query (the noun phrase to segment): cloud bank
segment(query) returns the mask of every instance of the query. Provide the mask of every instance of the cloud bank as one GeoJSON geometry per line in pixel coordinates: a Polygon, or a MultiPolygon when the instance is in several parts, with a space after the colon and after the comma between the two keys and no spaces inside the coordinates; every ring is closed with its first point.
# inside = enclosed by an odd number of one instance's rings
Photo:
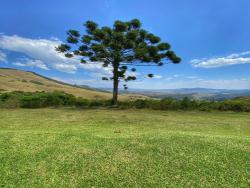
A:
{"type": "MultiPolygon", "coordinates": [[[[21,53],[26,55],[27,57],[23,58],[19,58],[12,63],[13,65],[23,67],[32,67],[32,68],[36,67],[45,70],[49,70],[53,69],[64,72],[69,73],[74,73],[80,69],[84,69],[88,73],[90,77],[95,78],[95,80],[101,79],[103,77],[112,77],[112,67],[103,67],[101,62],[89,62],[85,64],[81,64],[76,57],[70,58],[66,58],[63,54],[56,52],[55,48],[63,42],[58,39],[54,38],[48,39],[34,39],[26,38],[15,35],[11,36],[0,34],[0,49],[8,50],[12,52],[16,52],[21,53]]],[[[127,76],[138,76],[141,74],[128,71],[126,73],[127,76]]],[[[0,61],[6,61],[6,56],[4,53],[0,53],[0,61]]],[[[158,74],[155,78],[161,78],[158,74]]]]}
{"type": "MultiPolygon", "coordinates": [[[[96,63],[80,64],[78,58],[67,58],[62,54],[58,53],[54,48],[59,45],[63,42],[55,38],[49,39],[34,39],[26,38],[15,35],[11,36],[0,34],[0,49],[8,50],[13,52],[17,52],[25,54],[28,58],[23,59],[21,62],[14,62],[14,64],[18,66],[37,67],[45,70],[54,69],[64,72],[69,73],[75,73],[79,69],[85,69],[89,71],[97,72],[101,72],[104,74],[110,71],[109,68],[103,68],[100,63],[96,63]]],[[[6,55],[0,52],[0,60],[2,61],[6,60],[6,55]]]]}
{"type": "Polygon", "coordinates": [[[235,53],[227,56],[225,57],[212,58],[208,59],[207,58],[199,59],[194,59],[190,61],[191,65],[195,67],[202,68],[215,68],[219,67],[235,65],[242,64],[246,64],[250,63],[250,51],[246,51],[246,52],[239,53],[235,53]]]}
{"type": "Polygon", "coordinates": [[[48,70],[50,70],[44,62],[40,60],[34,60],[27,58],[20,58],[19,61],[14,62],[13,64],[17,66],[26,67],[37,67],[41,69],[48,70]]]}

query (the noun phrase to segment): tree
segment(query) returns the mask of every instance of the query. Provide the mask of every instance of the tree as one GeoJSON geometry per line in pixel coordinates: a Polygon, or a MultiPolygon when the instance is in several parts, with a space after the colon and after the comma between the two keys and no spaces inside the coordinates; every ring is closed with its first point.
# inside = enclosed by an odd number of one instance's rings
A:
{"type": "MultiPolygon", "coordinates": [[[[134,19],[128,22],[115,21],[112,27],[99,27],[94,21],[87,21],[84,25],[86,28],[86,33],[82,35],[76,30],[69,30],[67,33],[67,44],[62,44],[55,49],[69,58],[76,56],[79,58],[81,63],[102,63],[102,67],[112,67],[112,78],[102,77],[102,80],[113,80],[113,94],[112,103],[113,105],[117,104],[118,90],[119,82],[123,81],[127,82],[129,81],[136,80],[136,75],[127,75],[128,69],[132,72],[136,72],[136,66],[161,66],[168,62],[179,63],[181,60],[174,52],[170,50],[170,44],[161,41],[160,37],[154,35],[141,28],[141,23],[138,19],[134,19]]],[[[147,77],[152,78],[154,74],[148,74],[147,77]]],[[[124,89],[127,89],[127,84],[123,83],[124,89]]]]}

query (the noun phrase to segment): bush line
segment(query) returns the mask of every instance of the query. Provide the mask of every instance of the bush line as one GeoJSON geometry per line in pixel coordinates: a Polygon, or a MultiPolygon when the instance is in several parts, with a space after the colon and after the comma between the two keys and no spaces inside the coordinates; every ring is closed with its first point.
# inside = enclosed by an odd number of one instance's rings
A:
{"type": "MultiPolygon", "coordinates": [[[[28,92],[14,91],[0,94],[0,108],[32,108],[55,107],[76,107],[80,108],[103,107],[111,107],[111,100],[90,100],[84,99],[80,97],[76,97],[73,95],[58,91],[50,92],[28,92]]],[[[250,100],[246,100],[243,98],[237,98],[229,100],[221,101],[216,101],[194,100],[187,98],[181,100],[177,100],[172,98],[165,98],[161,100],[153,99],[141,99],[130,101],[120,101],[116,107],[123,109],[131,108],[144,109],[167,110],[190,110],[213,111],[211,110],[227,111],[250,112],[250,100]]]]}

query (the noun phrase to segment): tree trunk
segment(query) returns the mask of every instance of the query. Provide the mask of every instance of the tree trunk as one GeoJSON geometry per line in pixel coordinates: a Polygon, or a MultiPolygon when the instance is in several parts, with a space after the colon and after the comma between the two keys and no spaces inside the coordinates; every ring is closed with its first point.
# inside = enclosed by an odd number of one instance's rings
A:
{"type": "Polygon", "coordinates": [[[114,62],[113,69],[113,92],[112,105],[117,105],[118,97],[118,90],[119,80],[118,69],[119,65],[117,63],[117,66],[114,62]]]}

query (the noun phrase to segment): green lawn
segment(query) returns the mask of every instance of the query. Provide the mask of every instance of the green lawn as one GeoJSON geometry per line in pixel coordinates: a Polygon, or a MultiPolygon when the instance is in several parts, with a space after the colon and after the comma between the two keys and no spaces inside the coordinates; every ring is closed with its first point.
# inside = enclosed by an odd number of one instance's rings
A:
{"type": "Polygon", "coordinates": [[[39,109],[31,110],[25,109],[17,110],[0,110],[0,187],[137,187],[250,187],[250,113],[218,112],[171,112],[144,110],[107,110],[39,109]]]}

